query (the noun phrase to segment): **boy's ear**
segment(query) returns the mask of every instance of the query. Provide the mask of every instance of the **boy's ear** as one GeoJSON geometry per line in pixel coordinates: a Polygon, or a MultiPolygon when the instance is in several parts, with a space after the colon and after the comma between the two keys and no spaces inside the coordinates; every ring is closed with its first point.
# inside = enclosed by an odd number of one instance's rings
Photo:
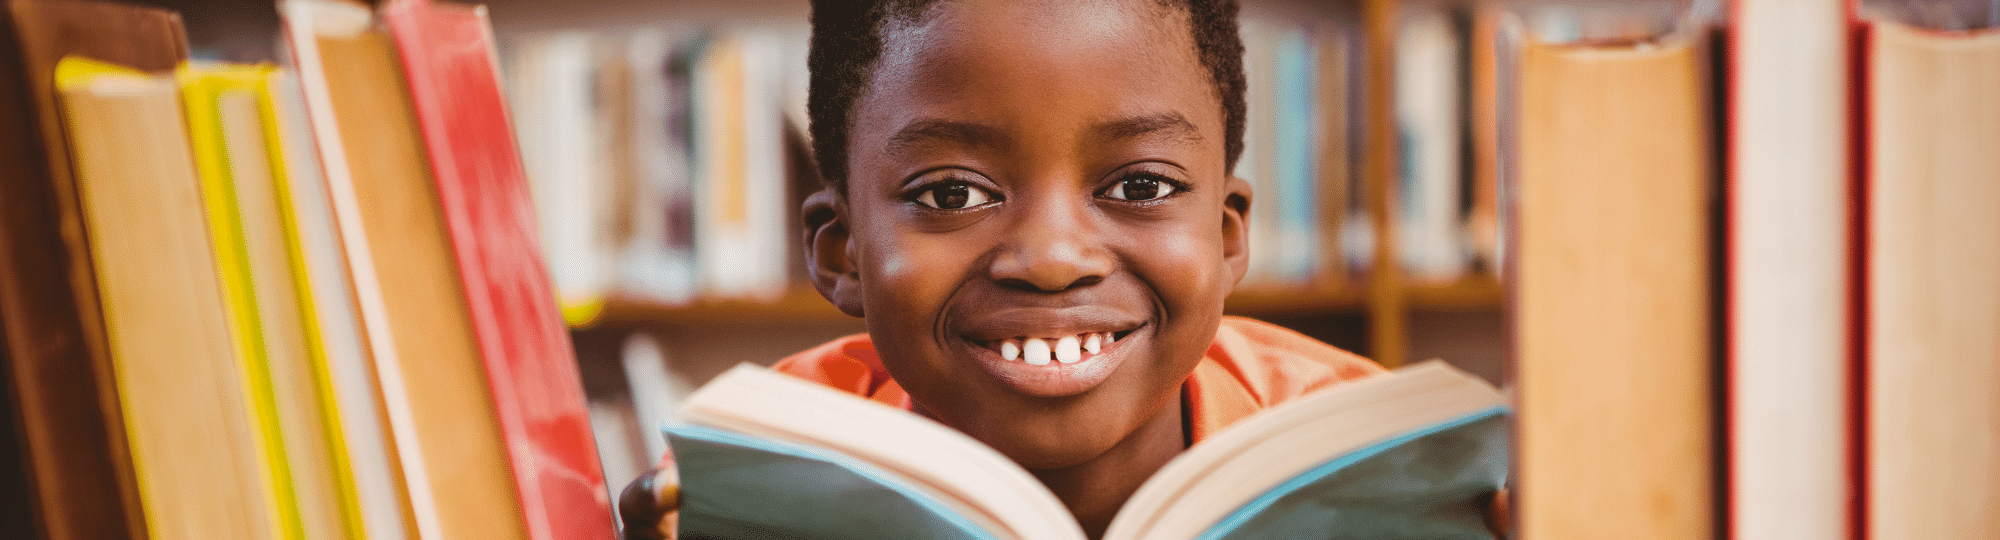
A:
{"type": "Polygon", "coordinates": [[[1232,274],[1231,284],[1239,283],[1247,272],[1249,244],[1248,239],[1248,214],[1254,194],[1251,183],[1241,178],[1229,176],[1224,192],[1222,226],[1224,260],[1232,274]]]}
{"type": "Polygon", "coordinates": [[[859,274],[853,260],[851,234],[843,216],[845,210],[833,188],[825,188],[807,197],[801,209],[805,236],[805,254],[807,266],[816,290],[845,314],[855,317],[863,317],[859,274]]]}

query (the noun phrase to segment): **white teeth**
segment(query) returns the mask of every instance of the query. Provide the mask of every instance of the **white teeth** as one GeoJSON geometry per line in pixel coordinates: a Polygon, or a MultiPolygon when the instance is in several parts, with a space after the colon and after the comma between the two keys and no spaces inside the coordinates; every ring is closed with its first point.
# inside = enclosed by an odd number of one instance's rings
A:
{"type": "Polygon", "coordinates": [[[1051,360],[1051,346],[1046,340],[1038,338],[1026,338],[1024,342],[1022,351],[1025,362],[1030,365],[1048,365],[1051,360]]]}
{"type": "Polygon", "coordinates": [[[1102,340],[1102,336],[1098,333],[1089,333],[1082,342],[1082,348],[1086,351],[1095,354],[1101,350],[1102,340]]]}
{"type": "Polygon", "coordinates": [[[1116,338],[1115,333],[1109,332],[1104,332],[1104,345],[1108,346],[1116,342],[1116,338]]]}
{"type": "Polygon", "coordinates": [[[1021,355],[1021,346],[1013,340],[1004,340],[1000,346],[1000,352],[1003,358],[1008,361],[1013,361],[1019,359],[1021,355]]]}
{"type": "Polygon", "coordinates": [[[1057,360],[1062,363],[1073,363],[1081,360],[1081,352],[1079,348],[1079,340],[1074,336],[1066,336],[1057,340],[1054,346],[1054,353],[1057,360]]]}

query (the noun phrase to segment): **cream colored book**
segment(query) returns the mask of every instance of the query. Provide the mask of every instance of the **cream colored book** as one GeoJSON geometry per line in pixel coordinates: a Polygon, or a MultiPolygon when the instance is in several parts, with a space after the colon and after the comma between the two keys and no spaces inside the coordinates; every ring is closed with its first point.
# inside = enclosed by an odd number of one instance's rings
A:
{"type": "MultiPolygon", "coordinates": [[[[1339,385],[1290,401],[1205,439],[1168,463],[1132,495],[1105,532],[1104,539],[1260,538],[1427,539],[1492,538],[1482,521],[1483,501],[1504,482],[1507,460],[1506,414],[1503,396],[1482,380],[1435,361],[1385,375],[1339,385]]],[[[1084,539],[1084,533],[1059,500],[1026,471],[994,450],[950,428],[914,414],[762,368],[745,365],[734,368],[694,393],[666,429],[681,483],[680,531],[684,536],[728,538],[770,533],[777,537],[876,538],[1084,539]]]]}
{"type": "Polygon", "coordinates": [[[175,80],[71,56],[55,68],[112,358],[112,362],[148,536],[164,539],[265,538],[282,537],[280,511],[256,425],[256,406],[246,394],[219,268],[205,218],[204,205],[175,80]]]}
{"type": "Polygon", "coordinates": [[[1864,43],[1867,110],[1865,285],[1866,428],[1867,539],[2000,538],[2000,384],[2000,231],[2000,106],[2000,30],[1938,32],[1872,20],[1864,43]]]}
{"type": "Polygon", "coordinates": [[[1855,85],[1849,6],[1845,3],[1780,0],[1743,0],[1736,2],[1730,26],[1732,77],[1727,96],[1726,233],[1727,331],[1723,367],[1727,376],[1729,537],[1744,540],[1775,538],[1853,538],[1855,393],[1850,369],[1854,358],[1854,250],[1852,100],[1855,85]]]}

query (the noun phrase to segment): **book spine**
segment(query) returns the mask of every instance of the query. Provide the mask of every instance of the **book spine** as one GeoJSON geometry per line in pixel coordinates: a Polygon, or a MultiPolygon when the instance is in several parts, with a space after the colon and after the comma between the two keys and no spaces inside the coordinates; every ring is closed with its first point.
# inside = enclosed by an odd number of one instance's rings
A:
{"type": "Polygon", "coordinates": [[[406,0],[384,5],[383,15],[400,50],[411,93],[462,282],[531,539],[599,539],[613,536],[610,506],[593,440],[574,354],[557,307],[534,231],[535,213],[501,90],[485,8],[406,0]]]}
{"type": "Polygon", "coordinates": [[[1851,105],[1847,13],[1837,4],[1743,0],[1735,3],[1730,34],[1728,121],[1726,295],[1724,363],[1727,375],[1727,525],[1731,538],[1791,537],[1838,538],[1850,535],[1850,365],[1848,305],[1850,296],[1852,171],[1843,155],[1850,147],[1847,112],[1851,105]]]}
{"type": "Polygon", "coordinates": [[[83,232],[83,218],[53,76],[58,58],[73,53],[151,71],[171,69],[187,56],[186,36],[176,12],[111,3],[10,0],[0,4],[0,130],[0,196],[0,313],[0,333],[8,350],[13,412],[18,414],[30,487],[36,497],[32,510],[40,519],[20,529],[52,540],[142,538],[148,535],[119,402],[91,260],[83,232]]]}
{"type": "Polygon", "coordinates": [[[261,473],[273,514],[274,537],[295,540],[304,534],[281,432],[280,406],[273,387],[271,359],[266,346],[241,209],[238,204],[232,158],[227,130],[237,126],[225,126],[223,98],[226,93],[246,89],[251,80],[249,73],[229,72],[224,68],[183,68],[178,74],[189,139],[197,169],[220,286],[226,302],[229,331],[240,366],[240,387],[250,402],[261,473]]]}

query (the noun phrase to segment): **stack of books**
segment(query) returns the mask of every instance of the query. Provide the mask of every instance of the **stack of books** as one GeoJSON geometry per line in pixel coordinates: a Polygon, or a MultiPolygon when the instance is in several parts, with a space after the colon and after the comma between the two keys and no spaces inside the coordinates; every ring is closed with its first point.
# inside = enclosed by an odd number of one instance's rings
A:
{"type": "Polygon", "coordinates": [[[534,206],[509,124],[484,9],[422,0],[388,1],[378,9],[339,0],[288,0],[280,5],[291,62],[286,66],[191,63],[178,14],[123,4],[68,0],[8,0],[0,14],[0,91],[9,175],[0,183],[0,319],[4,319],[11,419],[17,422],[39,536],[54,538],[612,538],[614,525],[571,346],[540,254],[534,206]]]}

